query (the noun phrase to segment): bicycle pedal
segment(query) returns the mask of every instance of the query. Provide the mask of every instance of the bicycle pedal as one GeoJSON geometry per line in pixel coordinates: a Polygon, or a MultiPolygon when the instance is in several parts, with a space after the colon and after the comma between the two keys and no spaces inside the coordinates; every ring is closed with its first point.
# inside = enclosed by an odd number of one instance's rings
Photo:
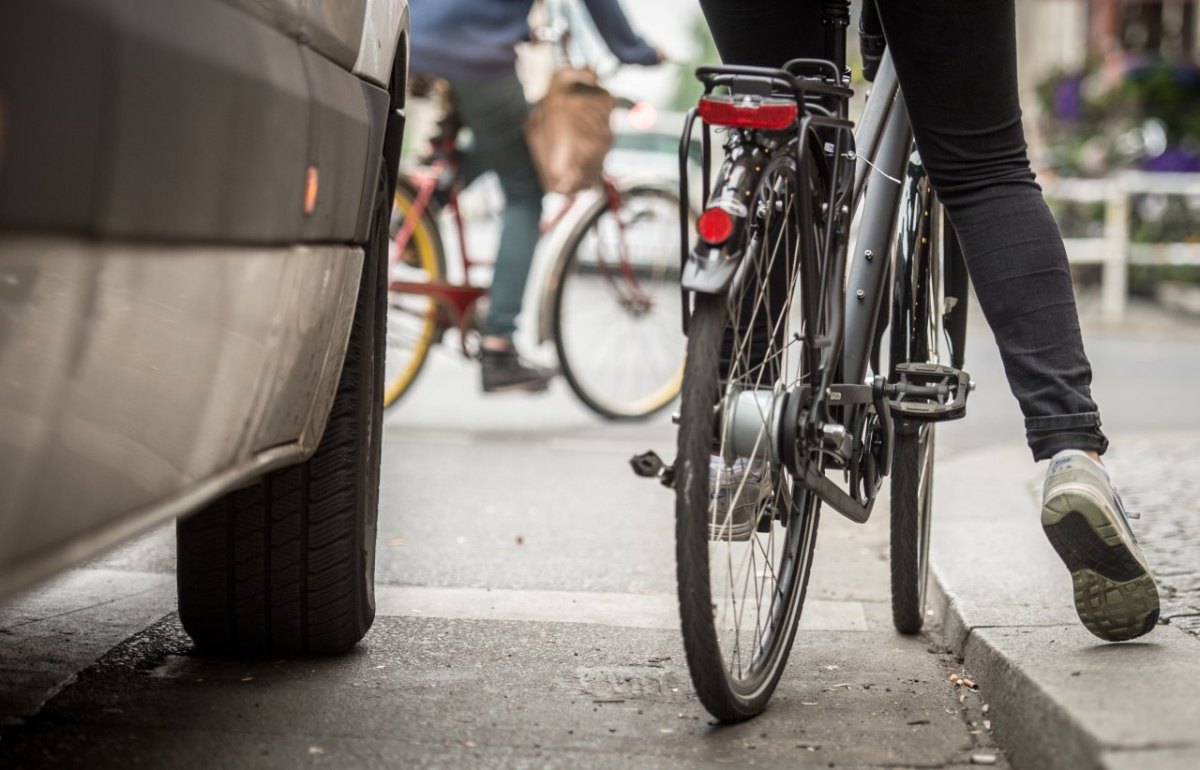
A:
{"type": "Polygon", "coordinates": [[[644,453],[634,456],[630,461],[633,472],[638,476],[644,478],[657,478],[665,487],[674,488],[674,466],[665,464],[654,451],[650,450],[644,453]]]}
{"type": "Polygon", "coordinates": [[[975,386],[967,373],[946,365],[920,362],[899,364],[896,368],[897,381],[888,387],[889,406],[893,416],[906,420],[930,422],[960,419],[965,415],[967,396],[975,386]]]}

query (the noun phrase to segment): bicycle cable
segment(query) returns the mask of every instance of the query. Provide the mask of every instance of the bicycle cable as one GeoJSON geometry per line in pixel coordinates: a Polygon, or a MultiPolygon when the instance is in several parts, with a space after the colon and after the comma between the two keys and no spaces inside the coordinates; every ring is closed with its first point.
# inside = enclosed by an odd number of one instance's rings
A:
{"type": "Polygon", "coordinates": [[[868,165],[871,169],[888,180],[898,185],[902,184],[901,180],[892,176],[885,172],[864,156],[853,154],[853,159],[857,159],[862,161],[868,165]]]}

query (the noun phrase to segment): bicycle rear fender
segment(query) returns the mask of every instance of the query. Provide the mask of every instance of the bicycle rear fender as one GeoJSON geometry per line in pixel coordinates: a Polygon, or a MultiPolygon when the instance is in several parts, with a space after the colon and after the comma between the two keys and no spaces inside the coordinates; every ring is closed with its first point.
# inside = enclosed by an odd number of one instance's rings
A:
{"type": "Polygon", "coordinates": [[[681,284],[685,290],[708,294],[724,293],[734,280],[743,262],[747,232],[747,220],[751,213],[748,206],[766,161],[763,149],[755,143],[749,142],[731,147],[706,208],[718,208],[729,215],[733,223],[732,233],[721,244],[712,244],[698,238],[695,246],[688,253],[683,266],[681,284]]]}

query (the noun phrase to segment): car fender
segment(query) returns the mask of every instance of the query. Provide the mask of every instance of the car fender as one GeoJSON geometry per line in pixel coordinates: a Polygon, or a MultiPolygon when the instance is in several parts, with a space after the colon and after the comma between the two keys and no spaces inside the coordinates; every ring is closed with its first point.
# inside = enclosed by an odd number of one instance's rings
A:
{"type": "Polygon", "coordinates": [[[402,32],[409,28],[409,9],[407,0],[368,0],[357,58],[352,71],[360,77],[384,87],[388,87],[393,71],[398,68],[403,72],[407,72],[408,53],[406,45],[401,45],[402,32]]]}

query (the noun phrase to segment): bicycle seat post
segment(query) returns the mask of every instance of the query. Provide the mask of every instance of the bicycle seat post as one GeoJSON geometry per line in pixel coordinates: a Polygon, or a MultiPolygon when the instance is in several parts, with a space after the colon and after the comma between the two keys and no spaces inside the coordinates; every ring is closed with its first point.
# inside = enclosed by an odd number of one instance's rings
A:
{"type": "Polygon", "coordinates": [[[840,73],[845,73],[846,65],[847,30],[850,24],[850,0],[823,0],[822,9],[822,23],[825,29],[825,45],[827,56],[836,66],[840,73]]]}

